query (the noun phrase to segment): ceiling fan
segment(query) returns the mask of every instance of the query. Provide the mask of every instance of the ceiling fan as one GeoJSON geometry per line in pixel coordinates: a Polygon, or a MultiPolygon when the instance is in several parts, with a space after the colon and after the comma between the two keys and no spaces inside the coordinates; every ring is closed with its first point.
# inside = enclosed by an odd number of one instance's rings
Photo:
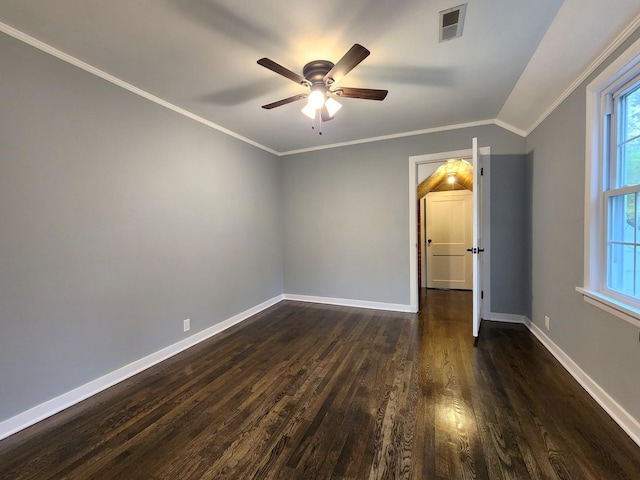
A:
{"type": "Polygon", "coordinates": [[[309,93],[303,93],[261,106],[265,109],[270,109],[307,98],[307,104],[301,111],[313,120],[319,110],[321,121],[327,121],[333,119],[336,112],[341,108],[341,104],[333,97],[355,98],[382,101],[389,91],[384,90],[344,87],[338,87],[334,84],[338,82],[369,55],[370,51],[358,44],[354,44],[348,52],[335,64],[326,60],[317,60],[307,63],[303,68],[302,76],[282,66],[268,58],[261,58],[257,63],[297,83],[310,89],[309,93]]]}

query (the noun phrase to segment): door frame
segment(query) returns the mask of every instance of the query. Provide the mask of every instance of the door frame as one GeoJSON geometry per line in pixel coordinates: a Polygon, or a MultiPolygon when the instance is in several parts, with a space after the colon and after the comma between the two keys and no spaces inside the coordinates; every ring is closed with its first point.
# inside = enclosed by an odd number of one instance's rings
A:
{"type": "MultiPolygon", "coordinates": [[[[410,312],[418,313],[419,305],[418,265],[417,204],[417,192],[418,164],[442,162],[451,159],[460,159],[471,160],[474,151],[470,148],[469,149],[413,156],[409,156],[409,266],[410,312]]],[[[482,193],[482,223],[481,227],[484,249],[483,270],[480,284],[484,293],[482,315],[491,311],[490,301],[491,297],[490,292],[491,265],[490,256],[490,146],[479,147],[479,154],[483,156],[483,167],[484,171],[482,193]]],[[[477,209],[475,203],[472,208],[477,209]]]]}

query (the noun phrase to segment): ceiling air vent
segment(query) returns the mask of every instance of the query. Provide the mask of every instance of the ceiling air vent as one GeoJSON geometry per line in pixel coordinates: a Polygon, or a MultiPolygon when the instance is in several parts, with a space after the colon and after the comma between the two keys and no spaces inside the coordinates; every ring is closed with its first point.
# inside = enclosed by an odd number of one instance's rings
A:
{"type": "Polygon", "coordinates": [[[439,40],[441,42],[460,37],[462,34],[465,15],[467,4],[463,4],[440,12],[440,17],[439,40]]]}

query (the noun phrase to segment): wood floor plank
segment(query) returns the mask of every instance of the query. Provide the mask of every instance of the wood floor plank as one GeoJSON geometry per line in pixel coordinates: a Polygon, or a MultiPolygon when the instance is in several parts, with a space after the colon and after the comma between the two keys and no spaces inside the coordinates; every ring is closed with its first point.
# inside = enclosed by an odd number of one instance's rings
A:
{"type": "Polygon", "coordinates": [[[38,424],[0,442],[0,480],[43,479],[305,479],[589,479],[640,479],[640,450],[523,326],[484,322],[476,344],[471,335],[471,297],[469,292],[428,290],[421,293],[421,312],[416,315],[284,301],[247,321],[38,424]]]}

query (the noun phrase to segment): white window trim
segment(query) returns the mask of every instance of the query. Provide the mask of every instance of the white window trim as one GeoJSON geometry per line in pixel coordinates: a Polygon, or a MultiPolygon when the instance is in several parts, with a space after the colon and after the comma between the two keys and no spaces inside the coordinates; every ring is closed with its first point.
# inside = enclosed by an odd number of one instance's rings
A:
{"type": "Polygon", "coordinates": [[[575,289],[583,295],[585,301],[611,314],[640,328],[640,309],[627,304],[619,298],[604,293],[602,282],[604,267],[601,253],[605,246],[605,237],[603,221],[604,206],[602,193],[603,179],[603,164],[605,156],[603,140],[603,119],[606,106],[604,96],[612,93],[640,73],[640,40],[638,40],[599,74],[586,88],[586,134],[585,157],[585,186],[584,273],[583,286],[575,289]]]}

